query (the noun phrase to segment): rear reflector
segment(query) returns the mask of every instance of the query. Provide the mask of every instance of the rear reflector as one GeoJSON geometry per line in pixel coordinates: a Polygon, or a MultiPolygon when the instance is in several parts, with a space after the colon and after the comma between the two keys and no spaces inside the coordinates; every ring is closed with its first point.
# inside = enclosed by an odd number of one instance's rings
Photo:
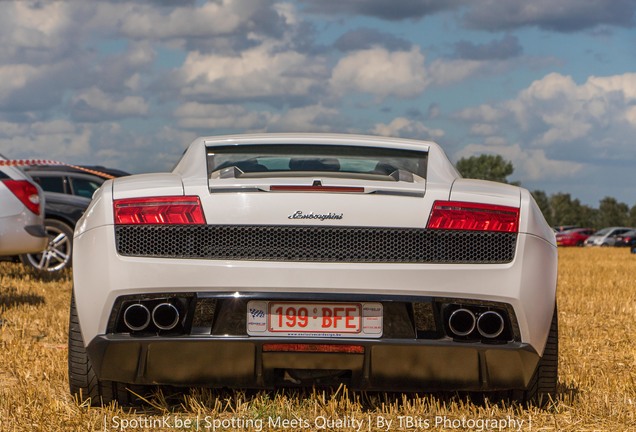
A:
{"type": "Polygon", "coordinates": [[[278,186],[270,186],[270,191],[302,192],[313,192],[336,193],[364,193],[365,189],[362,187],[350,187],[328,186],[302,186],[292,185],[288,186],[284,185],[278,186]]]}
{"type": "Polygon", "coordinates": [[[181,225],[188,224],[205,224],[206,222],[201,206],[200,200],[198,196],[171,196],[169,197],[159,197],[137,198],[122,199],[114,201],[114,212],[115,224],[127,225],[150,224],[177,224],[181,225]]]}
{"type": "Polygon", "coordinates": [[[357,345],[347,345],[325,344],[299,344],[277,343],[267,343],[269,344],[264,344],[262,348],[263,352],[306,352],[329,353],[345,353],[364,354],[364,347],[357,345]]]}
{"type": "Polygon", "coordinates": [[[486,231],[499,232],[518,232],[519,220],[519,208],[504,206],[468,202],[446,201],[435,201],[427,226],[428,229],[452,230],[486,231]]]}
{"type": "Polygon", "coordinates": [[[23,204],[23,205],[33,213],[39,216],[41,211],[40,200],[37,187],[27,180],[14,180],[8,179],[2,181],[6,186],[23,204]]]}

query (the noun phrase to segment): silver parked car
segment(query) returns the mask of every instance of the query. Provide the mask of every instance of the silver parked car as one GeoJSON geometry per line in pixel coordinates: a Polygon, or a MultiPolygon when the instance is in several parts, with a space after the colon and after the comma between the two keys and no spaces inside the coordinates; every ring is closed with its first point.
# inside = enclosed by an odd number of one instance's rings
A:
{"type": "Polygon", "coordinates": [[[600,230],[596,232],[585,240],[585,246],[614,246],[616,240],[616,236],[623,234],[634,229],[629,227],[608,227],[600,230]]]}
{"type": "MultiPolygon", "coordinates": [[[[30,179],[30,177],[15,167],[5,166],[0,166],[0,256],[15,255],[40,251],[46,248],[48,240],[43,224],[44,212],[44,199],[42,189],[30,179]]],[[[0,154],[0,160],[5,160],[0,154]]]]}

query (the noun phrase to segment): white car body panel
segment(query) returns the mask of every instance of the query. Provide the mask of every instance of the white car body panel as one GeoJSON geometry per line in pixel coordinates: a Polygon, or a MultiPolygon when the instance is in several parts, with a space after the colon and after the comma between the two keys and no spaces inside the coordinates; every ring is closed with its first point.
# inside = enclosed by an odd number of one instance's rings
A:
{"type": "Polygon", "coordinates": [[[113,193],[115,199],[128,198],[138,196],[140,189],[144,189],[147,196],[158,196],[183,195],[183,186],[181,180],[177,175],[169,173],[160,173],[158,174],[141,174],[122,178],[121,181],[116,182],[116,186],[113,193]]]}
{"type": "MultiPolygon", "coordinates": [[[[44,218],[44,195],[40,187],[35,183],[31,181],[29,177],[17,168],[8,166],[0,168],[0,181],[0,255],[16,255],[41,251],[46,247],[48,239],[44,234],[43,222],[44,218]],[[36,215],[31,211],[3,184],[2,179],[5,175],[9,178],[15,180],[28,180],[38,189],[40,202],[40,214],[36,215]],[[42,236],[35,236],[26,231],[25,227],[40,227],[42,236]]],[[[0,160],[4,160],[1,156],[0,160]]]]}
{"type": "MultiPolygon", "coordinates": [[[[235,293],[237,298],[256,293],[261,296],[284,293],[311,296],[372,296],[374,301],[381,297],[439,299],[507,305],[518,327],[518,337],[512,346],[533,352],[538,360],[545,347],[555,306],[556,292],[557,254],[555,237],[528,191],[514,186],[461,178],[437,144],[390,138],[317,134],[267,134],[200,138],[193,142],[172,173],[132,176],[105,182],[76,228],[74,243],[74,293],[84,344],[104,343],[111,335],[116,304],[122,296],[191,293],[208,295],[235,293]],[[207,226],[335,227],[425,229],[435,201],[458,201],[520,208],[514,256],[509,262],[489,264],[457,263],[333,262],[221,259],[132,256],[119,255],[114,232],[113,200],[140,197],[177,196],[199,196],[207,226]],[[280,144],[284,143],[359,146],[428,151],[426,179],[414,177],[413,181],[376,181],[311,174],[303,177],[269,176],[262,177],[208,178],[206,152],[219,145],[280,144]],[[326,187],[364,187],[364,193],[270,192],[270,186],[308,185],[316,182],[326,187]],[[295,218],[298,213],[320,215],[337,214],[342,218],[307,219],[295,218]]],[[[537,359],[522,374],[522,381],[527,383],[537,359]]],[[[486,357],[497,346],[482,346],[486,357]]],[[[460,350],[471,346],[458,342],[460,350]]]]}
{"type": "Polygon", "coordinates": [[[450,199],[454,201],[485,202],[504,206],[519,207],[520,203],[520,188],[508,185],[479,180],[465,179],[458,179],[453,182],[450,199]]]}

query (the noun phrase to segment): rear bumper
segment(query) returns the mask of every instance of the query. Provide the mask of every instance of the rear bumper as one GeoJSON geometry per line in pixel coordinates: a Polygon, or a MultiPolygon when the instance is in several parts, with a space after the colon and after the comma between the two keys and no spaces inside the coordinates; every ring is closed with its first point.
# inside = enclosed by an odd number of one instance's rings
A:
{"type": "MultiPolygon", "coordinates": [[[[303,385],[288,378],[297,370],[325,370],[343,372],[339,380],[348,384],[354,390],[411,391],[434,391],[438,390],[475,391],[526,388],[538,362],[540,355],[526,343],[512,342],[502,345],[489,345],[481,343],[460,343],[447,340],[438,341],[406,340],[338,340],[337,344],[351,344],[364,347],[364,353],[264,352],[263,345],[267,343],[290,343],[290,339],[270,338],[223,338],[198,336],[134,338],[127,335],[102,335],[93,339],[87,348],[94,370],[100,379],[135,384],[148,384],[242,388],[268,388],[303,385]]],[[[323,343],[334,344],[333,340],[294,339],[293,343],[319,344],[323,343]]]]}
{"type": "Polygon", "coordinates": [[[519,234],[514,262],[503,264],[428,264],[283,262],[127,257],[117,255],[112,225],[89,230],[74,238],[74,273],[75,296],[85,346],[98,336],[107,334],[113,306],[120,296],[153,294],[204,293],[215,295],[222,293],[261,293],[264,297],[279,293],[314,296],[319,293],[327,297],[341,296],[404,296],[469,299],[505,303],[512,307],[519,326],[520,340],[539,353],[543,352],[555,303],[556,279],[556,247],[533,235],[519,234]]]}
{"type": "Polygon", "coordinates": [[[3,219],[0,223],[0,255],[17,255],[27,253],[34,253],[42,251],[47,247],[48,239],[43,225],[39,223],[36,216],[27,215],[28,210],[25,210],[24,214],[22,214],[3,219]],[[25,220],[32,222],[25,225],[25,220]]]}

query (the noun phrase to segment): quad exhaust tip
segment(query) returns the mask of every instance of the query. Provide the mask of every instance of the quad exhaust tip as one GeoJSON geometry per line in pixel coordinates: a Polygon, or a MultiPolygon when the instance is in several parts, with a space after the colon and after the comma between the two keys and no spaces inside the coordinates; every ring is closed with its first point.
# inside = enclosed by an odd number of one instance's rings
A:
{"type": "Polygon", "coordinates": [[[475,328],[476,324],[476,318],[473,312],[469,310],[464,308],[460,308],[452,312],[448,320],[448,324],[451,331],[455,336],[463,337],[467,336],[472,333],[475,328]]]}
{"type": "Polygon", "coordinates": [[[180,315],[178,310],[173,304],[169,303],[161,303],[154,307],[152,314],[152,320],[154,324],[158,329],[163,330],[171,330],[175,328],[179,322],[180,315]]]}
{"type": "Polygon", "coordinates": [[[130,330],[135,331],[141,331],[147,328],[150,322],[150,312],[146,306],[142,304],[133,304],[128,306],[124,312],[124,323],[130,330]]]}
{"type": "Polygon", "coordinates": [[[497,312],[491,311],[487,311],[482,313],[477,320],[477,328],[479,333],[482,337],[489,338],[496,338],[503,332],[504,328],[504,320],[502,316],[497,312]]]}

